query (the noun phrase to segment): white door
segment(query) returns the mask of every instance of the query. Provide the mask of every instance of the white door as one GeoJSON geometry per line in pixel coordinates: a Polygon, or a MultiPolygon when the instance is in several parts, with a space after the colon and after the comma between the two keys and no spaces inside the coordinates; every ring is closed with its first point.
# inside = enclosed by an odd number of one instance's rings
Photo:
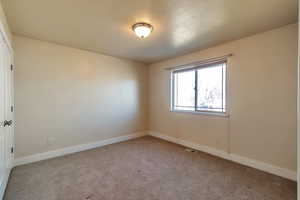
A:
{"type": "Polygon", "coordinates": [[[3,58],[6,75],[5,73],[5,77],[6,79],[5,81],[6,85],[5,89],[5,96],[6,100],[5,107],[5,112],[6,120],[10,123],[9,125],[5,127],[6,135],[6,142],[7,146],[6,151],[7,169],[12,167],[13,155],[14,152],[13,143],[14,134],[13,129],[14,124],[13,113],[14,106],[13,103],[13,68],[10,50],[9,49],[6,43],[4,43],[4,60],[3,58]]]}
{"type": "Polygon", "coordinates": [[[0,35],[0,199],[2,199],[12,165],[13,157],[13,83],[13,73],[11,60],[11,54],[8,46],[4,39],[0,35]]]}

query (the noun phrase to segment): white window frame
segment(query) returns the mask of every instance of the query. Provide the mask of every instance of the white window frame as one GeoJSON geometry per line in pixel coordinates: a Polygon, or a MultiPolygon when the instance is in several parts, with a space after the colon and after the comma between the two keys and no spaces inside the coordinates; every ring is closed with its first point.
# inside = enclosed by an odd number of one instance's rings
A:
{"type": "MultiPolygon", "coordinates": [[[[180,69],[174,69],[170,71],[170,110],[171,112],[186,113],[196,114],[205,115],[211,115],[215,116],[228,117],[229,115],[229,107],[228,88],[229,76],[228,63],[227,59],[219,61],[218,61],[201,64],[195,66],[191,66],[183,67],[180,69]],[[225,76],[225,103],[226,101],[225,108],[225,112],[206,111],[202,110],[197,110],[196,108],[193,110],[180,110],[174,109],[174,93],[175,86],[174,88],[175,83],[174,76],[174,72],[183,71],[187,71],[200,69],[212,67],[218,63],[225,63],[225,67],[226,71],[225,76]]],[[[195,99],[197,100],[196,96],[195,99]]]]}

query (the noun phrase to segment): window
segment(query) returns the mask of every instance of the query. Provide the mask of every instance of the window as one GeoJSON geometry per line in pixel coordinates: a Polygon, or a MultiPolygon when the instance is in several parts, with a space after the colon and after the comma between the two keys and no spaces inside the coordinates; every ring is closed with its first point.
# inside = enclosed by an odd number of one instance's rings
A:
{"type": "Polygon", "coordinates": [[[185,69],[180,69],[172,71],[172,111],[201,112],[221,114],[226,114],[226,81],[227,77],[226,68],[226,61],[202,65],[196,67],[185,69]]]}

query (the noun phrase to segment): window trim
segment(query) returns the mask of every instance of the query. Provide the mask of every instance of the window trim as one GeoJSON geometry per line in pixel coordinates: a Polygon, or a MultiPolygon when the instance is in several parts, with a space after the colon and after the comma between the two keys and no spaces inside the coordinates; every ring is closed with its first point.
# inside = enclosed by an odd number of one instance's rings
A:
{"type": "MultiPolygon", "coordinates": [[[[229,91],[228,87],[229,79],[229,66],[228,61],[229,60],[225,59],[224,60],[220,60],[213,62],[202,64],[195,66],[189,66],[178,69],[170,70],[170,112],[181,113],[206,115],[211,116],[225,117],[229,117],[229,94],[228,96],[229,91]],[[177,73],[189,71],[194,70],[196,70],[195,75],[195,81],[196,85],[195,85],[197,88],[197,78],[198,78],[197,74],[197,70],[200,69],[212,67],[212,65],[217,64],[223,64],[224,62],[226,66],[225,81],[225,101],[226,103],[225,108],[225,112],[220,112],[208,111],[193,109],[195,110],[178,110],[174,109],[174,99],[175,89],[174,84],[175,86],[175,80],[174,75],[177,73]]],[[[198,100],[197,99],[197,95],[195,95],[195,100],[198,100]]],[[[196,101],[195,102],[195,107],[196,105],[196,101]]],[[[197,92],[197,90],[194,91],[197,92]]]]}

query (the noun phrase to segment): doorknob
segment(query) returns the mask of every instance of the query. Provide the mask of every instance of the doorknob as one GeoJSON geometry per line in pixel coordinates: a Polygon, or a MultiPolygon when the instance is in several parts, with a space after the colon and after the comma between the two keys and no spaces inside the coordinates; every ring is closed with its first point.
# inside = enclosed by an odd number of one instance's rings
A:
{"type": "Polygon", "coordinates": [[[6,119],[3,124],[4,128],[6,126],[11,126],[12,124],[12,120],[7,121],[6,119]]]}

